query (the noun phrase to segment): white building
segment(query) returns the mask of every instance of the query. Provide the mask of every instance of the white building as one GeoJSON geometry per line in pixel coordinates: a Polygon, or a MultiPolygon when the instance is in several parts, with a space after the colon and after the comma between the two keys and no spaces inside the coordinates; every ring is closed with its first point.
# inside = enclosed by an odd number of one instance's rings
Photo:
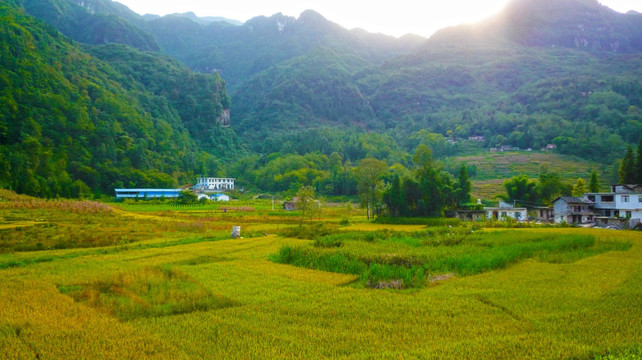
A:
{"type": "Polygon", "coordinates": [[[608,217],[638,219],[642,219],[642,185],[638,184],[634,185],[621,184],[611,185],[611,192],[607,193],[588,193],[584,195],[586,199],[594,203],[593,209],[597,216],[604,217],[608,217]]]}
{"type": "Polygon", "coordinates": [[[484,210],[486,213],[486,219],[507,220],[509,217],[518,221],[523,221],[527,220],[527,208],[517,208],[510,204],[505,203],[500,201],[499,206],[497,207],[485,207],[484,210]]]}
{"type": "Polygon", "coordinates": [[[230,200],[229,196],[221,193],[216,193],[218,194],[210,194],[212,195],[204,194],[199,194],[198,196],[198,200],[206,199],[212,201],[230,201],[230,200]]]}
{"type": "Polygon", "coordinates": [[[219,178],[199,177],[197,180],[197,184],[193,186],[194,191],[195,190],[208,191],[206,190],[215,191],[234,190],[235,178],[219,178]]]}

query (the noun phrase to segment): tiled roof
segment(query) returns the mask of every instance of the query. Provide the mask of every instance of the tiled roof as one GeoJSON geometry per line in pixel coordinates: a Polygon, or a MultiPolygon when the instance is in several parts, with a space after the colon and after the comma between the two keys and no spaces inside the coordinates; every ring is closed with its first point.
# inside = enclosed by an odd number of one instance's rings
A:
{"type": "Polygon", "coordinates": [[[581,204],[585,204],[590,205],[595,203],[587,199],[583,198],[568,196],[563,196],[558,198],[554,201],[558,201],[556,200],[561,199],[568,203],[581,204]]]}

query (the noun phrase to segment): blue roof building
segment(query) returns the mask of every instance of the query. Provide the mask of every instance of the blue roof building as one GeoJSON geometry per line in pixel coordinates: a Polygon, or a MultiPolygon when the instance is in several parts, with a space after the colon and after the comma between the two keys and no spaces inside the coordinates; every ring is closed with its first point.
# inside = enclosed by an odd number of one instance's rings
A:
{"type": "Polygon", "coordinates": [[[183,189],[115,189],[116,198],[175,198],[180,196],[180,191],[183,189]]]}

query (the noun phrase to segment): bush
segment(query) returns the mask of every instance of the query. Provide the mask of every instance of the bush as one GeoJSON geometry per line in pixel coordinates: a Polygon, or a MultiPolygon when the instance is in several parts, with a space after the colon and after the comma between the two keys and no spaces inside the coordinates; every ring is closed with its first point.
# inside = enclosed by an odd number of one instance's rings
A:
{"type": "Polygon", "coordinates": [[[343,246],[343,243],[340,237],[341,236],[332,235],[327,236],[321,237],[316,239],[313,244],[315,247],[330,248],[335,247],[339,247],[343,246]]]}
{"type": "Polygon", "coordinates": [[[322,236],[333,234],[336,230],[327,226],[323,223],[317,223],[317,224],[286,228],[286,229],[280,231],[279,234],[285,237],[304,239],[314,240],[322,236]]]}

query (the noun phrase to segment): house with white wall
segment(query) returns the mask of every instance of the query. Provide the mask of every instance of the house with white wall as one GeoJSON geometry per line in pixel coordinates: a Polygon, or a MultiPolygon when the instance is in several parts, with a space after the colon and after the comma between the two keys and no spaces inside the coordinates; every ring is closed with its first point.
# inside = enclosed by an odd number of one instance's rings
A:
{"type": "Polygon", "coordinates": [[[235,178],[219,178],[203,177],[199,177],[196,184],[193,187],[194,190],[199,191],[215,191],[234,190],[235,178]]]}
{"type": "Polygon", "coordinates": [[[197,198],[198,198],[199,201],[203,199],[206,199],[212,201],[230,201],[230,197],[227,195],[220,193],[216,193],[218,194],[199,194],[197,198]]]}
{"type": "Polygon", "coordinates": [[[518,221],[527,221],[527,208],[519,208],[515,207],[511,204],[500,202],[498,207],[485,207],[484,210],[486,213],[486,218],[488,219],[503,220],[507,220],[509,217],[518,221]]]}
{"type": "Polygon", "coordinates": [[[638,184],[617,184],[611,186],[611,192],[601,193],[586,193],[584,198],[594,203],[593,209],[597,216],[601,217],[638,219],[642,219],[642,185],[638,184]]]}

